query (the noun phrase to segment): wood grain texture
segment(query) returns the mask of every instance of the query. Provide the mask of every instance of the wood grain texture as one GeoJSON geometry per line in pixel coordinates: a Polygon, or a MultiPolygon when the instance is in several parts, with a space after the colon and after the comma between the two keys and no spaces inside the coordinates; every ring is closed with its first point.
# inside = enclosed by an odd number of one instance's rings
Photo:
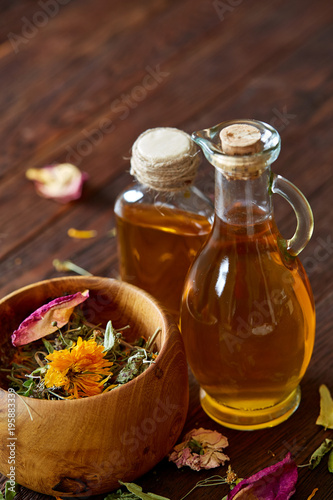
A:
{"type": "MultiPolygon", "coordinates": [[[[333,324],[333,236],[332,232],[333,152],[332,130],[333,102],[332,46],[333,4],[325,0],[222,1],[188,0],[109,1],[73,0],[59,7],[59,12],[14,53],[8,33],[22,34],[25,18],[32,21],[41,4],[31,1],[3,1],[0,7],[0,136],[0,292],[2,296],[30,283],[58,276],[52,264],[54,258],[69,259],[96,275],[117,277],[118,271],[116,240],[107,234],[114,225],[113,203],[117,195],[130,181],[128,160],[132,143],[144,129],[156,126],[175,126],[191,132],[234,118],[254,118],[273,124],[282,136],[282,151],[272,169],[296,184],[308,198],[315,216],[315,233],[301,256],[313,288],[317,313],[317,332],[313,357],[302,383],[302,400],[299,409],[288,421],[273,429],[248,433],[223,429],[209,419],[200,408],[197,384],[190,373],[190,404],[184,432],[200,426],[225,432],[230,442],[228,450],[232,465],[239,475],[245,477],[281,458],[290,450],[298,464],[304,463],[325,437],[332,438],[332,432],[315,425],[319,410],[319,385],[324,382],[333,390],[332,332],[333,324]],[[90,175],[81,200],[63,206],[38,197],[24,175],[26,168],[70,159],[90,175]],[[70,227],[97,230],[97,237],[90,240],[73,240],[66,235],[70,227]],[[148,79],[149,71],[156,77],[148,79]]],[[[137,481],[144,489],[177,500],[187,493],[198,481],[215,473],[224,474],[225,468],[198,473],[185,468],[179,469],[165,459],[137,481]]],[[[295,500],[305,500],[318,487],[314,500],[330,500],[333,496],[332,478],[323,462],[313,473],[301,467],[295,500]]],[[[285,237],[290,237],[295,227],[294,215],[286,203],[276,198],[275,209],[278,226],[285,237]]],[[[214,171],[205,161],[199,173],[198,185],[212,200],[214,196],[214,171]]],[[[217,486],[194,491],[189,498],[219,500],[227,493],[225,488],[217,486]]],[[[23,488],[17,499],[42,500],[47,498],[23,488]]]]}
{"type": "MultiPolygon", "coordinates": [[[[117,487],[119,477],[130,482],[152,468],[168,453],[177,440],[184,425],[188,406],[187,368],[182,338],[174,321],[145,293],[125,283],[107,278],[87,277],[66,277],[46,281],[24,288],[0,301],[1,321],[0,352],[9,351],[11,333],[25,317],[52,298],[89,289],[89,298],[83,305],[83,312],[88,321],[105,325],[109,319],[116,329],[130,325],[126,338],[130,343],[141,336],[148,338],[161,327],[156,343],[159,354],[154,364],[141,375],[124,385],[102,395],[75,400],[49,401],[26,398],[15,398],[15,433],[18,437],[15,460],[17,469],[17,482],[41,493],[58,496],[87,496],[107,492],[117,487]],[[32,421],[29,416],[26,405],[28,405],[32,421]]],[[[0,388],[0,441],[6,443],[8,435],[7,411],[8,407],[8,393],[0,388]]],[[[8,466],[8,449],[5,445],[0,451],[0,470],[5,473],[8,466]]]]}
{"type": "MultiPolygon", "coordinates": [[[[201,2],[196,9],[187,20],[185,8],[157,18],[159,30],[154,26],[154,38],[161,46],[151,57],[150,37],[143,37],[137,50],[144,56],[138,69],[138,56],[129,49],[129,38],[133,37],[132,44],[136,46],[139,33],[134,30],[120,39],[113,49],[122,55],[126,75],[104,77],[100,66],[97,80],[103,82],[104,87],[84,98],[78,85],[91,90],[91,72],[95,73],[95,68],[90,66],[97,63],[93,53],[89,56],[83,53],[82,68],[77,72],[71,65],[73,78],[77,74],[77,80],[66,82],[66,89],[58,86],[54,95],[49,95],[54,81],[45,81],[40,91],[43,98],[51,101],[52,106],[43,103],[41,99],[31,101],[29,83],[27,91],[23,91],[24,107],[20,103],[20,123],[16,114],[11,114],[17,122],[2,132],[10,139],[5,148],[5,155],[10,155],[10,161],[0,155],[0,168],[10,168],[11,176],[4,175],[0,188],[0,198],[8,199],[20,191],[20,199],[13,209],[10,218],[0,215],[0,222],[3,233],[10,236],[3,238],[1,254],[11,250],[11,240],[19,238],[30,238],[41,228],[47,212],[48,218],[57,217],[60,210],[57,206],[35,198],[33,189],[24,178],[23,173],[28,166],[40,166],[47,163],[70,160],[91,175],[90,190],[97,190],[126,167],[123,158],[129,155],[131,145],[140,131],[161,124],[160,114],[165,125],[182,125],[182,121],[198,113],[205,114],[204,110],[216,108],[209,103],[215,98],[219,108],[224,101],[223,92],[232,87],[244,84],[249,73],[252,77],[261,65],[271,64],[270,58],[274,57],[276,63],[284,52],[276,41],[280,31],[280,25],[268,8],[259,9],[253,21],[249,25],[247,11],[242,8],[236,9],[231,19],[232,29],[221,32],[221,25],[217,14],[211,11],[212,6],[199,9],[201,2]],[[191,47],[188,40],[176,36],[170,41],[161,35],[169,30],[170,23],[175,21],[186,29],[189,36],[193,38],[191,47]],[[29,224],[20,224],[19,214],[32,202],[40,206],[30,214],[29,224]],[[233,44],[234,37],[254,41],[249,50],[253,55],[250,59],[239,44],[233,44]],[[270,45],[258,39],[259,50],[255,50],[255,42],[268,23],[271,29],[270,45]],[[158,68],[156,80],[149,80],[149,90],[144,88],[143,81],[148,74],[147,67],[153,72],[158,68]],[[54,135],[52,122],[60,119],[59,132],[63,138],[54,135]],[[63,122],[70,109],[77,122],[63,122]],[[27,155],[24,160],[22,154],[18,165],[15,158],[20,152],[27,155]],[[15,137],[27,133],[27,140],[19,138],[17,143],[15,137]],[[102,109],[95,109],[103,94],[102,109]],[[206,91],[201,93],[203,74],[206,91]],[[192,74],[192,83],[188,86],[188,74],[192,74]],[[245,61],[241,68],[238,62],[242,57],[245,61]],[[127,71],[131,76],[131,81],[127,83],[127,71]],[[115,90],[121,84],[124,92],[115,90]],[[80,109],[87,107],[82,116],[80,109]],[[49,111],[45,114],[45,106],[49,111]]],[[[309,34],[309,26],[298,15],[294,8],[285,8],[286,23],[282,47],[293,43],[298,47],[309,34]],[[292,28],[297,19],[301,29],[295,32],[292,28]]],[[[121,62],[113,59],[113,54],[108,51],[99,63],[107,68],[121,62]]],[[[320,25],[327,23],[324,6],[317,13],[320,25]]],[[[32,50],[38,39],[37,35],[25,49],[32,50]]],[[[63,75],[63,69],[56,58],[54,64],[63,75]]],[[[30,59],[29,54],[20,53],[15,57],[24,57],[30,59]]],[[[44,81],[37,72],[36,82],[44,81]]],[[[4,115],[2,123],[8,127],[7,119],[4,115]]],[[[220,110],[218,122],[225,113],[220,110]]],[[[18,88],[16,93],[20,97],[22,90],[18,88]]],[[[248,110],[249,116],[255,111],[248,110]]],[[[310,13],[311,2],[308,7],[310,13]]]]}

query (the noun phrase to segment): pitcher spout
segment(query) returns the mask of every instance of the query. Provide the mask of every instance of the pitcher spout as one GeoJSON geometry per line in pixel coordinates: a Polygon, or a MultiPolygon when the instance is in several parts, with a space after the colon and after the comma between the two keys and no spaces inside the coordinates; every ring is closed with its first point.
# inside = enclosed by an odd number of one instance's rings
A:
{"type": "Polygon", "coordinates": [[[222,151],[219,139],[219,133],[223,124],[220,124],[210,128],[208,128],[193,132],[191,136],[193,141],[200,146],[208,161],[212,163],[213,155],[218,154],[222,154],[222,151]]]}
{"type": "Polygon", "coordinates": [[[280,137],[277,131],[272,127],[264,122],[253,120],[244,119],[242,120],[236,120],[226,121],[212,127],[193,132],[191,136],[194,142],[199,145],[208,161],[213,165],[226,173],[231,172],[245,166],[249,169],[249,172],[254,171],[259,166],[260,170],[271,164],[278,157],[280,150],[280,137]],[[224,129],[235,127],[236,126],[244,127],[250,130],[254,130],[257,135],[257,142],[256,147],[236,149],[231,147],[227,148],[226,143],[222,145],[221,136],[223,137],[224,129]]]}

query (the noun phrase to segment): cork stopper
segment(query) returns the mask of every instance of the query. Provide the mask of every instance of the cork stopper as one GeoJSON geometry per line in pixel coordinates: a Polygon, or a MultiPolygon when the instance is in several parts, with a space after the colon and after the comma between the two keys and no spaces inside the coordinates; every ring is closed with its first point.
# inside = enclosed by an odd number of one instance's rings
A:
{"type": "Polygon", "coordinates": [[[197,131],[192,133],[193,140],[201,147],[204,154],[208,161],[222,173],[226,178],[245,180],[257,177],[276,160],[279,154],[281,143],[279,134],[271,125],[257,120],[243,119],[223,121],[212,127],[197,131]]]}
{"type": "Polygon", "coordinates": [[[261,142],[261,134],[258,128],[252,125],[244,124],[234,124],[223,129],[220,133],[221,145],[223,153],[230,155],[241,155],[258,153],[262,150],[263,146],[261,142]]]}
{"type": "Polygon", "coordinates": [[[244,123],[237,123],[223,128],[220,132],[219,136],[221,141],[221,149],[224,155],[224,159],[230,158],[230,162],[225,161],[222,170],[227,177],[237,179],[247,179],[255,177],[261,174],[265,166],[261,158],[256,158],[252,155],[259,153],[263,150],[263,144],[261,140],[261,132],[256,126],[244,123]],[[237,159],[236,164],[231,158],[237,159]]]}
{"type": "Polygon", "coordinates": [[[158,127],[160,128],[149,129],[142,133],[133,144],[131,162],[131,174],[135,176],[138,181],[146,186],[159,191],[169,192],[182,190],[191,185],[195,178],[200,161],[199,151],[196,145],[188,134],[178,129],[170,127],[158,127]]]}

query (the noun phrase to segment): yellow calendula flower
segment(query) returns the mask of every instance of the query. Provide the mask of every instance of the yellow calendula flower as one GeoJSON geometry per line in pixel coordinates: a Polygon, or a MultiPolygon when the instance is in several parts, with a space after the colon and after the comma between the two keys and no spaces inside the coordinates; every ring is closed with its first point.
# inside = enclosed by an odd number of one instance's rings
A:
{"type": "Polygon", "coordinates": [[[102,393],[104,389],[104,383],[112,374],[110,370],[112,363],[105,358],[104,345],[98,345],[94,339],[84,341],[79,337],[76,345],[68,349],[52,352],[46,358],[49,363],[49,367],[45,376],[45,385],[47,388],[56,387],[61,387],[66,391],[70,398],[77,398],[95,395],[102,393]]]}

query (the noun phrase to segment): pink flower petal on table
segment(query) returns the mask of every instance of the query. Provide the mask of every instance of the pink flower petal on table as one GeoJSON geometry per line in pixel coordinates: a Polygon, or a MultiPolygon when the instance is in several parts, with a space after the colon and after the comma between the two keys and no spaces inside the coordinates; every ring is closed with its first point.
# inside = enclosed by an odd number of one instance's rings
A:
{"type": "Polygon", "coordinates": [[[281,461],[256,473],[249,478],[242,480],[228,495],[227,500],[289,500],[296,490],[296,486],[298,475],[296,463],[293,460],[289,452],[286,457],[281,461]]]}
{"type": "Polygon", "coordinates": [[[199,455],[200,459],[200,469],[209,469],[219,467],[220,465],[224,465],[225,461],[229,460],[229,457],[223,453],[220,452],[215,450],[210,450],[203,455],[199,455]]]}
{"type": "Polygon", "coordinates": [[[14,331],[11,337],[13,346],[17,346],[24,345],[48,335],[67,324],[70,317],[75,307],[86,300],[89,296],[89,290],[82,292],[78,292],[74,294],[57,298],[39,308],[35,311],[21,323],[17,330],[14,331]],[[55,326],[51,326],[53,322],[57,322],[55,326]]]}
{"type": "Polygon", "coordinates": [[[169,461],[174,462],[177,466],[179,468],[186,465],[194,470],[198,471],[202,469],[210,469],[224,465],[225,461],[230,458],[221,451],[229,444],[227,438],[218,432],[216,431],[202,429],[195,429],[186,434],[182,443],[176,445],[169,457],[169,461]],[[194,440],[200,446],[200,454],[193,450],[191,440],[194,440]]]}
{"type": "Polygon", "coordinates": [[[53,199],[61,203],[66,203],[80,198],[82,193],[83,183],[87,180],[88,176],[85,172],[81,172],[76,166],[68,163],[51,165],[39,169],[31,168],[27,170],[26,175],[28,179],[33,181],[37,192],[40,196],[53,199]]]}
{"type": "Polygon", "coordinates": [[[200,471],[201,469],[201,462],[200,455],[196,454],[197,453],[192,453],[188,458],[185,463],[184,465],[190,466],[189,467],[193,470],[200,471]]]}
{"type": "Polygon", "coordinates": [[[223,448],[228,446],[228,442],[227,438],[218,432],[210,430],[206,430],[202,428],[200,428],[192,431],[186,435],[184,441],[188,437],[189,439],[193,438],[199,442],[200,442],[203,447],[208,446],[217,449],[223,448]]]}
{"type": "Polygon", "coordinates": [[[185,465],[187,465],[187,461],[192,458],[191,457],[191,451],[188,447],[181,450],[175,451],[174,451],[170,454],[169,461],[173,461],[177,466],[179,468],[185,465]]]}

